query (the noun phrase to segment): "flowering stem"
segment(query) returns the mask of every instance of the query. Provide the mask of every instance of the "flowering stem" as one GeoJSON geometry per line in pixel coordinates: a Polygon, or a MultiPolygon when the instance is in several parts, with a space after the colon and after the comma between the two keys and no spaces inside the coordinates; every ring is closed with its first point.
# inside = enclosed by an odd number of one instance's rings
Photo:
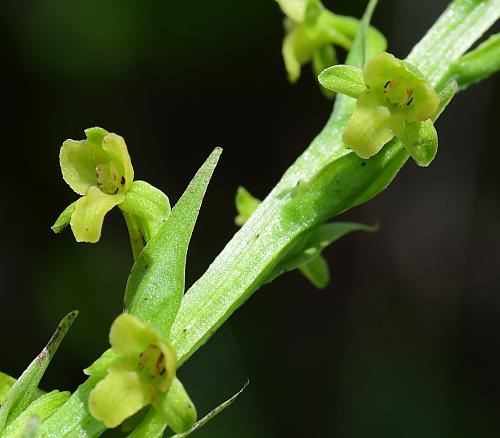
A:
{"type": "MultiPolygon", "coordinates": [[[[279,182],[244,226],[226,246],[202,277],[186,293],[172,330],[170,338],[177,352],[180,364],[186,361],[261,284],[294,239],[323,219],[325,215],[334,215],[368,200],[383,190],[395,176],[408,158],[408,154],[399,141],[391,141],[377,156],[366,162],[365,171],[370,167],[376,172],[349,173],[357,167],[361,168],[362,160],[351,154],[343,159],[349,152],[342,144],[342,133],[354,108],[354,99],[344,96],[338,96],[332,116],[325,127],[308,148],[287,171],[279,182]],[[335,162],[345,179],[344,184],[335,184],[334,177],[331,186],[318,184],[321,176],[335,162]],[[296,186],[303,186],[310,196],[309,202],[297,206],[296,186]],[[294,204],[300,209],[306,206],[312,207],[311,216],[290,214],[294,204]],[[356,185],[354,192],[348,190],[355,181],[356,185]],[[336,189],[345,191],[337,193],[336,189]]],[[[447,75],[450,65],[464,53],[500,16],[500,0],[455,0],[411,52],[408,58],[435,86],[447,75]]],[[[347,63],[356,64],[357,59],[350,56],[347,63]]]]}
{"type": "MultiPolygon", "coordinates": [[[[324,128],[307,149],[285,173],[278,183],[241,229],[234,236],[204,274],[185,294],[169,336],[178,356],[179,366],[207,341],[232,313],[264,283],[295,240],[312,228],[341,212],[365,202],[385,189],[408,159],[408,153],[399,140],[392,140],[376,155],[369,160],[363,160],[347,149],[342,142],[342,133],[355,107],[355,99],[345,96],[338,96],[331,116],[324,128]]],[[[412,52],[408,58],[429,80],[434,87],[448,75],[450,67],[483,33],[500,16],[500,0],[455,0],[412,52]]],[[[49,436],[61,436],[54,433],[62,428],[78,432],[80,436],[97,436],[105,428],[88,413],[86,400],[90,389],[95,383],[91,379],[79,387],[64,407],[42,425],[42,432],[49,436]]],[[[364,64],[364,45],[360,32],[346,63],[360,67],[364,64]]]]}

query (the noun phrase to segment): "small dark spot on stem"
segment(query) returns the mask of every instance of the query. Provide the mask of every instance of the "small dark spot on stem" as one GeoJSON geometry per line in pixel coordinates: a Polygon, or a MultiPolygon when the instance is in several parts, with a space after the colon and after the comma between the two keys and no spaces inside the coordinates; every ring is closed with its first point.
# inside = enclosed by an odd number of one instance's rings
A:
{"type": "Polygon", "coordinates": [[[387,88],[391,82],[390,80],[386,82],[384,86],[384,89],[388,89],[387,88]]]}
{"type": "Polygon", "coordinates": [[[413,99],[413,97],[405,104],[408,106],[412,103],[413,99]]]}
{"type": "Polygon", "coordinates": [[[126,181],[124,176],[122,176],[121,179],[121,185],[124,185],[126,181]]]}
{"type": "Polygon", "coordinates": [[[366,162],[362,162],[361,165],[361,166],[365,166],[366,164],[366,162]]]}

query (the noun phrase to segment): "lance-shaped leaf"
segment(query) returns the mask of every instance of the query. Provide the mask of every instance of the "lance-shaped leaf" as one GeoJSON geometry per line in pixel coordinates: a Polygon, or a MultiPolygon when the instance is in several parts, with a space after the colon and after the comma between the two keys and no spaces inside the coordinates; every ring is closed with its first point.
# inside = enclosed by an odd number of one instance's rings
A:
{"type": "MultiPolygon", "coordinates": [[[[371,227],[366,225],[348,222],[344,223],[338,222],[339,223],[326,224],[309,231],[298,239],[291,245],[286,254],[269,276],[266,282],[270,282],[283,273],[297,269],[317,288],[324,288],[329,282],[330,277],[328,265],[326,261],[321,255],[321,251],[327,246],[347,233],[354,231],[375,231],[377,227],[371,227]]],[[[236,195],[235,202],[238,215],[235,219],[236,224],[242,226],[251,215],[263,201],[253,197],[244,187],[239,187],[236,195]]]]}
{"type": "Polygon", "coordinates": [[[458,59],[451,67],[450,76],[457,80],[459,89],[464,89],[471,85],[488,77],[500,70],[500,32],[489,38],[475,49],[458,59]]]}
{"type": "Polygon", "coordinates": [[[349,233],[356,231],[365,231],[372,232],[377,230],[377,227],[370,226],[362,224],[349,222],[335,222],[321,225],[309,231],[298,239],[288,252],[286,256],[281,260],[272,272],[267,281],[270,282],[283,273],[298,269],[318,288],[323,288],[328,284],[329,278],[329,274],[328,267],[325,260],[321,256],[322,250],[337,240],[349,233]]]}
{"type": "Polygon", "coordinates": [[[322,255],[318,255],[311,260],[298,268],[301,273],[313,284],[316,288],[321,289],[327,286],[330,280],[330,272],[329,268],[328,263],[322,255]]]}
{"type": "Polygon", "coordinates": [[[41,422],[48,418],[61,406],[67,401],[70,395],[69,391],[60,392],[57,390],[52,391],[52,392],[45,394],[34,401],[13,421],[5,428],[2,436],[13,438],[21,437],[26,428],[29,424],[29,421],[32,416],[36,416],[39,420],[41,422]]]}
{"type": "Polygon", "coordinates": [[[165,336],[168,336],[171,327],[178,311],[184,292],[186,258],[190,240],[207,187],[221,153],[222,149],[216,148],[198,171],[182,196],[174,207],[167,222],[146,246],[140,255],[133,267],[127,283],[125,298],[126,311],[136,316],[145,323],[154,327],[165,336]]]}
{"type": "Polygon", "coordinates": [[[334,65],[321,72],[318,77],[319,83],[325,88],[329,90],[347,95],[354,98],[358,98],[360,94],[367,90],[364,82],[362,70],[358,67],[346,65],[334,65]]]}
{"type": "Polygon", "coordinates": [[[56,352],[61,342],[78,314],[78,311],[72,311],[65,316],[60,323],[47,344],[36,358],[32,362],[12,387],[8,393],[5,400],[0,409],[0,431],[20,414],[30,403],[33,399],[33,395],[38,391],[37,387],[47,368],[53,356],[56,352]]]}

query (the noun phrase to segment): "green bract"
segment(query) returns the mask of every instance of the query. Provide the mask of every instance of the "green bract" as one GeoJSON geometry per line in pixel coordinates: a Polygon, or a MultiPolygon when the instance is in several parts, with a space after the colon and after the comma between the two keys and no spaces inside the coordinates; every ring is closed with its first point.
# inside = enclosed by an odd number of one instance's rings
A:
{"type": "MultiPolygon", "coordinates": [[[[116,427],[124,420],[135,413],[148,404],[153,404],[160,399],[159,395],[168,391],[175,376],[176,362],[175,352],[167,341],[132,315],[122,314],[114,322],[110,331],[110,344],[116,357],[107,367],[107,374],[95,387],[91,392],[89,398],[89,409],[92,415],[110,428],[116,427]]],[[[85,371],[90,375],[101,371],[92,366],[85,371]]]]}
{"type": "Polygon", "coordinates": [[[61,147],[60,162],[63,178],[74,191],[83,196],[63,211],[52,228],[57,233],[63,230],[69,223],[77,241],[96,243],[100,238],[104,217],[114,206],[119,205],[125,217],[130,235],[135,258],[145,245],[159,229],[170,213],[170,205],[168,199],[164,193],[144,181],[134,181],[134,172],[124,138],[101,128],[96,127],[85,130],[86,139],[78,141],[74,140],[66,140],[61,147]]]}
{"type": "Polygon", "coordinates": [[[439,97],[425,78],[410,64],[384,52],[374,57],[367,63],[362,71],[352,66],[335,66],[327,69],[319,75],[319,81],[325,88],[357,98],[357,105],[343,133],[343,142],[362,158],[369,158],[379,152],[381,148],[395,136],[399,137],[416,163],[421,166],[427,166],[433,159],[437,151],[437,134],[431,121],[436,114],[439,106],[439,97]]]}

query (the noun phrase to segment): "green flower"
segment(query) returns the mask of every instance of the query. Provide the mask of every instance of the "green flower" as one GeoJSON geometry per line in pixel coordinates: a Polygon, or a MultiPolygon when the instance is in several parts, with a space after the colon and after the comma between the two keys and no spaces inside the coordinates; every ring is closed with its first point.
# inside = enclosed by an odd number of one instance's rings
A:
{"type": "Polygon", "coordinates": [[[64,180],[76,193],[83,196],[62,213],[70,217],[70,225],[77,242],[97,242],[100,238],[104,217],[108,211],[125,200],[125,195],[133,183],[134,173],[129,154],[123,137],[100,128],[96,127],[85,130],[86,139],[81,141],[71,140],[66,140],[63,144],[60,151],[60,164],[64,180]]]}
{"type": "Polygon", "coordinates": [[[327,69],[319,75],[319,81],[327,89],[346,94],[357,99],[356,109],[349,120],[343,134],[343,142],[361,158],[368,158],[374,155],[395,136],[399,138],[418,165],[427,166],[437,153],[437,135],[432,120],[438,111],[439,97],[432,87],[416,68],[404,61],[396,58],[391,54],[384,52],[374,57],[367,63],[362,71],[352,66],[335,66],[327,69]]]}
{"type": "Polygon", "coordinates": [[[347,50],[351,47],[358,23],[354,18],[338,16],[325,9],[319,0],[277,0],[283,12],[286,16],[285,25],[286,35],[283,42],[282,53],[290,82],[296,82],[300,76],[301,66],[312,61],[316,75],[325,68],[336,63],[337,59],[336,53],[332,45],[336,44],[347,50]]]}
{"type": "Polygon", "coordinates": [[[63,143],[60,153],[60,162],[63,178],[74,191],[83,197],[68,206],[61,214],[52,228],[58,234],[69,224],[77,241],[95,243],[100,239],[103,221],[107,212],[118,205],[124,216],[129,232],[134,258],[140,253],[147,242],[157,233],[169,216],[170,212],[170,204],[168,198],[163,192],[144,181],[134,181],[134,172],[124,139],[121,136],[96,127],[85,130],[86,139],[81,141],[67,140],[63,143]]]}
{"type": "MultiPolygon", "coordinates": [[[[282,52],[289,80],[293,83],[297,81],[300,76],[302,66],[310,62],[316,75],[326,68],[337,63],[337,56],[334,45],[339,46],[348,51],[351,47],[360,25],[360,21],[353,17],[338,15],[326,9],[319,0],[276,0],[286,17],[284,24],[286,35],[283,41],[282,52]]],[[[373,27],[369,27],[368,32],[370,45],[377,48],[377,53],[386,48],[386,41],[383,35],[373,27]]]]}
{"type": "Polygon", "coordinates": [[[176,355],[170,344],[152,329],[142,323],[134,316],[127,314],[121,314],[112,325],[109,337],[113,355],[113,359],[105,364],[104,368],[97,362],[87,369],[86,373],[90,375],[98,375],[104,372],[105,376],[95,387],[89,395],[89,409],[92,415],[110,428],[116,427],[129,417],[147,405],[152,404],[160,410],[164,410],[164,396],[169,390],[175,376],[176,368],[176,355]]]}

